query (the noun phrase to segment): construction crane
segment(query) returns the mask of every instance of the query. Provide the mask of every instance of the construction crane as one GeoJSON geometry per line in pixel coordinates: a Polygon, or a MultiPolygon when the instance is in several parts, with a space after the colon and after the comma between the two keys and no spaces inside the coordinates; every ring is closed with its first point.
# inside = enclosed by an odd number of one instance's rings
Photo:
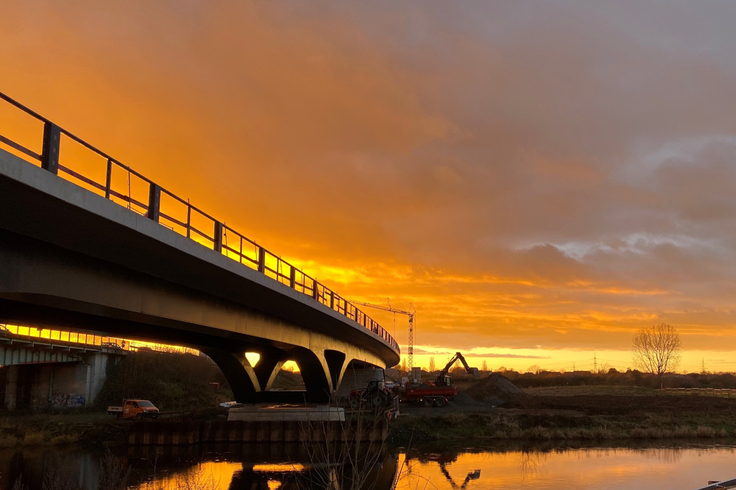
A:
{"type": "Polygon", "coordinates": [[[414,337],[415,319],[416,311],[411,303],[408,311],[396,309],[392,307],[389,300],[387,306],[355,301],[351,301],[352,304],[363,306],[399,314],[407,315],[409,323],[408,334],[408,353],[407,355],[408,371],[411,372],[413,367],[413,357],[414,337]]]}

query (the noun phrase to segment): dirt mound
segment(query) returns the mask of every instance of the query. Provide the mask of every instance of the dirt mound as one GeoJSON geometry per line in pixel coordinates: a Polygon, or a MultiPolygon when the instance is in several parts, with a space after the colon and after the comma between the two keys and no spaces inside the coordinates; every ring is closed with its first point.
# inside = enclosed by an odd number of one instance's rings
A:
{"type": "Polygon", "coordinates": [[[482,379],[467,389],[465,393],[477,401],[498,404],[507,401],[527,396],[522,390],[515,385],[507,378],[497,373],[494,373],[482,379]]]}
{"type": "Polygon", "coordinates": [[[273,388],[276,388],[286,390],[304,390],[304,385],[303,379],[300,374],[280,369],[273,383],[273,388]]]}
{"type": "Polygon", "coordinates": [[[461,406],[470,406],[478,404],[473,398],[466,393],[462,392],[454,396],[451,403],[461,406]]]}

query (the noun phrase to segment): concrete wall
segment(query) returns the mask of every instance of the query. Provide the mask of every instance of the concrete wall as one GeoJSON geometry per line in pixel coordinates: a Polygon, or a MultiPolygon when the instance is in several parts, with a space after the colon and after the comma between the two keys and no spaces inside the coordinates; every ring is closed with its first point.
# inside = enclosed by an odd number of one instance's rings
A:
{"type": "Polygon", "coordinates": [[[86,396],[87,404],[91,405],[95,402],[96,398],[103,386],[106,379],[106,368],[108,362],[114,362],[113,358],[108,355],[102,355],[96,354],[87,360],[85,372],[86,380],[86,396]]]}
{"type": "Polygon", "coordinates": [[[370,380],[380,380],[384,378],[384,370],[376,367],[350,364],[345,371],[342,382],[336,394],[339,397],[347,397],[352,390],[360,389],[364,389],[370,380]]]}
{"type": "Polygon", "coordinates": [[[30,364],[9,366],[5,366],[6,375],[4,403],[6,410],[27,409],[34,411],[50,408],[69,408],[92,405],[103,386],[106,378],[106,367],[112,356],[104,353],[88,354],[86,362],[70,363],[30,364]]]}

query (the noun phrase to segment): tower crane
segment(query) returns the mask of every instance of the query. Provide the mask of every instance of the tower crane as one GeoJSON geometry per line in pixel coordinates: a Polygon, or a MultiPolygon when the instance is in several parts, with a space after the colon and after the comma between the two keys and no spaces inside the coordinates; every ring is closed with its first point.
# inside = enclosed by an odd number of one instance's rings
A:
{"type": "Polygon", "coordinates": [[[411,372],[413,365],[414,332],[416,311],[411,303],[408,311],[396,309],[392,307],[389,300],[388,306],[355,301],[350,301],[355,305],[359,305],[372,308],[399,314],[407,315],[409,324],[408,333],[408,371],[411,372]]]}

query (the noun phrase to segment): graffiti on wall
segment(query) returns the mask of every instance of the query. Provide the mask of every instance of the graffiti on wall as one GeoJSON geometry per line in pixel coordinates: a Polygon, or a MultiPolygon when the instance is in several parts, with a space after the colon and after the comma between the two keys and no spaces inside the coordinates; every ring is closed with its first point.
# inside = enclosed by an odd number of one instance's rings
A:
{"type": "Polygon", "coordinates": [[[81,395],[75,394],[58,394],[52,396],[52,406],[56,408],[60,408],[81,407],[85,406],[85,397],[81,395]]]}

